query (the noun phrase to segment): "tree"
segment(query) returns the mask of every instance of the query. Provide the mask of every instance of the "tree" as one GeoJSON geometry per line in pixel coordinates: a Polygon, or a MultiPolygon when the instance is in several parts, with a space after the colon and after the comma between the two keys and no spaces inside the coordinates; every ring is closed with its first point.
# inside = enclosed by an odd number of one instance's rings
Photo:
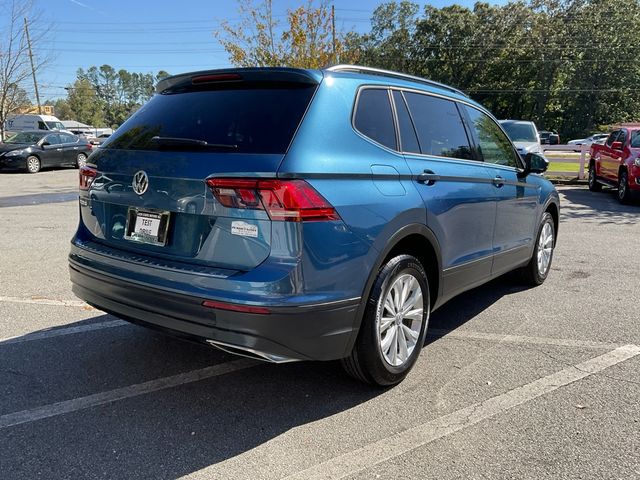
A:
{"type": "Polygon", "coordinates": [[[87,79],[79,79],[74,82],[73,86],[68,88],[68,94],[67,103],[73,117],[76,121],[94,126],[101,126],[104,122],[102,105],[98,98],[94,89],[87,79]]]}
{"type": "Polygon", "coordinates": [[[155,84],[161,79],[169,75],[166,71],[160,71],[155,76],[151,73],[144,73],[130,72],[123,69],[116,71],[111,65],[103,65],[99,67],[93,66],[86,70],[79,69],[77,73],[77,81],[83,82],[85,92],[84,97],[88,96],[94,98],[93,103],[99,105],[102,114],[99,118],[109,126],[116,127],[121,124],[144,103],[149,100],[154,93],[155,84]]]}
{"type": "Polygon", "coordinates": [[[304,5],[292,10],[287,10],[285,27],[281,28],[280,23],[273,14],[272,0],[266,0],[257,6],[253,0],[239,0],[239,12],[241,19],[240,24],[234,25],[227,21],[221,21],[220,30],[214,33],[228,53],[231,63],[240,67],[286,66],[304,68],[321,68],[333,63],[350,61],[354,56],[347,51],[347,36],[339,31],[335,31],[335,43],[333,40],[332,15],[330,6],[325,0],[321,0],[316,8],[314,0],[310,0],[304,5]]]}
{"type": "MultiPolygon", "coordinates": [[[[25,18],[31,17],[33,2],[28,0],[24,1],[7,0],[0,3],[3,21],[0,21],[0,138],[4,138],[5,130],[5,122],[9,114],[30,103],[26,91],[27,82],[31,79],[31,67],[28,54],[28,46],[23,23],[25,18]]],[[[32,44],[32,49],[36,49],[41,38],[41,34],[31,36],[32,44]]],[[[46,61],[34,61],[34,70],[39,70],[46,61]]]]}
{"type": "Polygon", "coordinates": [[[557,129],[563,138],[589,134],[603,125],[640,119],[640,57],[637,53],[637,33],[640,29],[640,1],[627,2],[622,9],[618,0],[525,0],[496,5],[478,2],[470,9],[455,5],[439,8],[427,5],[419,15],[417,5],[405,1],[382,4],[374,12],[371,30],[368,34],[350,36],[350,48],[360,51],[362,61],[365,65],[396,70],[428,78],[458,87],[502,118],[518,118],[535,121],[539,128],[557,129]]]}

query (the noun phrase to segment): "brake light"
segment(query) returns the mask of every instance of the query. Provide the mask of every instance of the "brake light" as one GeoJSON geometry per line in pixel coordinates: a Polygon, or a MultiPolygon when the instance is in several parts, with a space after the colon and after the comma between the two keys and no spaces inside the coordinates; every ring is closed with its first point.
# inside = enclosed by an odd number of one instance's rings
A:
{"type": "Polygon", "coordinates": [[[85,146],[90,150],[94,149],[93,148],[93,145],[91,143],[87,143],[85,146]]]}
{"type": "Polygon", "coordinates": [[[79,169],[79,186],[80,190],[88,190],[91,186],[94,180],[97,175],[97,170],[87,166],[84,166],[79,169]]]}
{"type": "Polygon", "coordinates": [[[192,85],[217,82],[234,81],[238,81],[243,79],[239,74],[231,73],[223,73],[221,74],[217,74],[201,75],[192,77],[192,85]]]}
{"type": "Polygon", "coordinates": [[[223,205],[229,208],[256,210],[265,210],[272,220],[299,222],[304,221],[319,221],[338,220],[339,216],[332,205],[317,192],[313,187],[303,180],[251,179],[219,178],[213,178],[205,180],[216,199],[223,205]]]}

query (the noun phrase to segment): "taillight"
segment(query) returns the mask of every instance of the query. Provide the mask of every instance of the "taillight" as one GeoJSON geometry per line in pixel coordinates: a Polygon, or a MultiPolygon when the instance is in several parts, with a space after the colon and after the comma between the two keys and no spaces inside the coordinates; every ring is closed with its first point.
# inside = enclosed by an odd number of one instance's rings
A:
{"type": "Polygon", "coordinates": [[[97,170],[87,166],[84,166],[79,169],[79,186],[80,190],[88,190],[93,182],[93,181],[97,175],[97,170]]]}
{"type": "Polygon", "coordinates": [[[87,143],[85,146],[90,150],[94,149],[93,148],[93,145],[91,143],[87,143]]]}
{"type": "Polygon", "coordinates": [[[219,178],[211,178],[206,181],[216,199],[223,205],[230,208],[257,210],[265,210],[272,220],[291,221],[296,222],[338,220],[339,216],[331,204],[306,182],[301,180],[253,179],[219,178]]]}

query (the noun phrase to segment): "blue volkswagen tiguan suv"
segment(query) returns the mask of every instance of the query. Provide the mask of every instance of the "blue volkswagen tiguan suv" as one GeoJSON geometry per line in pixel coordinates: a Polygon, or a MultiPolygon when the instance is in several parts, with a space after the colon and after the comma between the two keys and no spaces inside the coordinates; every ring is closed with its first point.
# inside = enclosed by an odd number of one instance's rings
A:
{"type": "Polygon", "coordinates": [[[283,68],[228,69],[184,74],[161,80],[155,96],[131,117],[92,156],[80,172],[80,221],[69,258],[74,294],[99,309],[135,323],[204,341],[226,351],[274,362],[341,359],[347,373],[370,384],[391,385],[401,381],[415,363],[423,344],[430,312],[458,294],[517,268],[528,283],[540,285],[548,275],[558,230],[559,198],[553,186],[542,177],[547,161],[535,153],[521,159],[510,140],[490,113],[456,89],[420,78],[371,68],[343,65],[319,71],[283,68]]]}

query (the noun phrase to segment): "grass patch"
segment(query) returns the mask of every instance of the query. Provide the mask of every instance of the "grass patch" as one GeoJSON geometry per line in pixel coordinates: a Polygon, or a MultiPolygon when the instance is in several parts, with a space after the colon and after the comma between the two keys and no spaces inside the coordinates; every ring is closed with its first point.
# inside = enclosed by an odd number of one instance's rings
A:
{"type": "Polygon", "coordinates": [[[568,162],[556,162],[550,161],[548,172],[572,172],[577,174],[579,172],[580,166],[579,162],[572,163],[568,162]]]}

